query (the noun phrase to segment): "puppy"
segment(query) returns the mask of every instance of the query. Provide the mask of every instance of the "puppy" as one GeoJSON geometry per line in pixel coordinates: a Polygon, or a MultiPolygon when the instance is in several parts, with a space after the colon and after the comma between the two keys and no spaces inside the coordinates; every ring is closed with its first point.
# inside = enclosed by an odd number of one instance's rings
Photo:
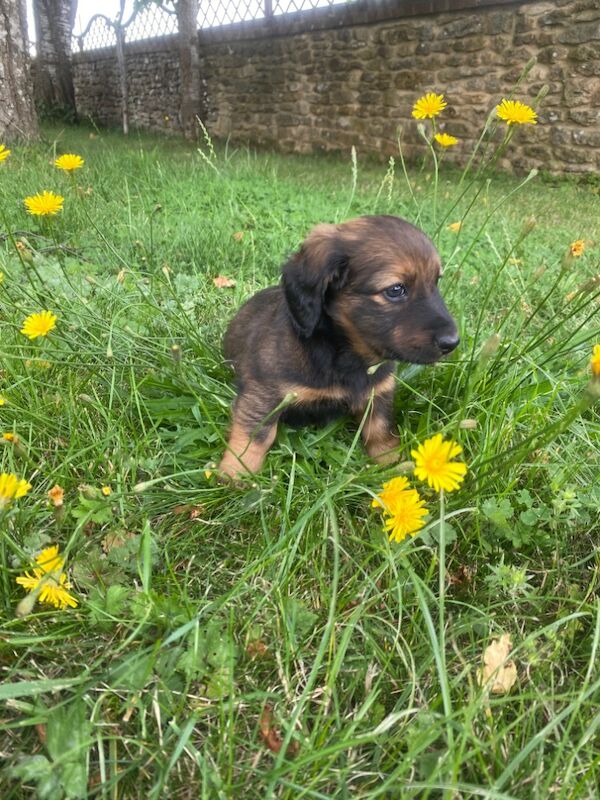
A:
{"type": "Polygon", "coordinates": [[[245,303],[230,324],[224,339],[224,355],[234,366],[238,390],[228,445],[219,467],[222,474],[232,477],[259,471],[276,435],[278,422],[296,425],[323,423],[347,413],[360,421],[370,407],[361,433],[368,452],[377,462],[390,463],[397,459],[398,440],[393,418],[394,360],[428,365],[458,346],[458,330],[437,288],[441,270],[440,258],[430,238],[412,224],[393,216],[362,217],[340,224],[317,224],[298,251],[284,264],[281,284],[262,290],[245,303]]]}

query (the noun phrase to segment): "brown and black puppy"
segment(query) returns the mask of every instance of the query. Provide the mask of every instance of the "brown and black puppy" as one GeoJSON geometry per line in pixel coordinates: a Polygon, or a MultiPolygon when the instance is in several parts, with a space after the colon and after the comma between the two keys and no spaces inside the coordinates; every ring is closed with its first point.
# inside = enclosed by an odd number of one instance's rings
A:
{"type": "Polygon", "coordinates": [[[339,225],[323,224],[314,227],[298,252],[283,266],[282,284],[259,292],[245,303],[229,326],[224,339],[224,356],[234,364],[238,388],[228,446],[220,465],[221,473],[232,477],[259,470],[275,438],[278,421],[294,425],[326,422],[345,413],[361,419],[370,405],[362,434],[369,455],[378,461],[389,462],[397,459],[397,436],[393,418],[394,361],[430,364],[454,349],[459,342],[456,326],[437,288],[441,267],[440,257],[429,238],[412,224],[393,216],[360,217],[339,225]],[[381,363],[374,372],[368,369],[381,363]]]}

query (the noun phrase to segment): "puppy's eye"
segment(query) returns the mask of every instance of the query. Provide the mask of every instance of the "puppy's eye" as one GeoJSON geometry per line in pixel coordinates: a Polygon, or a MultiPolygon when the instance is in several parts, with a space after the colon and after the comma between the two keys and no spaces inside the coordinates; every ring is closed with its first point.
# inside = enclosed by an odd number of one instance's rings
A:
{"type": "Polygon", "coordinates": [[[399,283],[385,289],[384,294],[387,298],[393,301],[397,301],[406,296],[407,292],[406,285],[399,283]]]}

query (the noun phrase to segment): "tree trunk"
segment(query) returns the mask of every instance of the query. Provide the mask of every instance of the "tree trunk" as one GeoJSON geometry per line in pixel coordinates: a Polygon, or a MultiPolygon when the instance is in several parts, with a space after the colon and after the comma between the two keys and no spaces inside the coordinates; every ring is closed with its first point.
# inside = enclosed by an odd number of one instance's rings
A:
{"type": "Polygon", "coordinates": [[[53,116],[57,115],[76,122],[77,116],[71,62],[71,36],[77,8],[77,0],[33,0],[37,45],[36,67],[34,73],[34,94],[36,103],[44,112],[53,116]]]}
{"type": "Polygon", "coordinates": [[[178,26],[180,74],[180,124],[185,137],[191,139],[195,137],[197,130],[195,115],[201,115],[201,88],[198,43],[197,20],[199,0],[178,0],[176,7],[178,26]]]}
{"type": "Polygon", "coordinates": [[[0,142],[5,143],[19,138],[28,139],[37,137],[38,131],[34,106],[28,46],[25,0],[0,0],[0,142]]]}

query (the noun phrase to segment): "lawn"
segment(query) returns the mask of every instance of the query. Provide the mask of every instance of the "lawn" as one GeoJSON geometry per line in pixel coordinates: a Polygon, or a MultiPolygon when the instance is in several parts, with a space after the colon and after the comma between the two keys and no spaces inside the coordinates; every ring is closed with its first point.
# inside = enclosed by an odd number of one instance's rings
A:
{"type": "Polygon", "coordinates": [[[590,359],[599,331],[600,198],[597,187],[528,176],[466,177],[442,163],[438,177],[429,162],[409,168],[334,156],[296,157],[133,136],[82,128],[45,128],[43,143],[14,151],[0,166],[1,469],[29,482],[31,490],[2,509],[0,663],[2,798],[468,798],[596,798],[600,780],[598,647],[600,643],[598,509],[600,505],[599,380],[591,380],[590,359]],[[397,214],[421,226],[436,242],[446,268],[440,288],[460,327],[460,349],[434,367],[398,365],[396,412],[403,463],[418,444],[440,432],[460,443],[469,471],[460,489],[441,498],[425,484],[415,482],[431,514],[418,536],[389,543],[373,498],[403,467],[380,467],[367,460],[354,424],[344,419],[321,429],[281,430],[261,473],[242,486],[222,485],[213,467],[223,453],[234,387],[219,347],[228,320],[251,293],[278,280],[280,265],[316,223],[375,213],[397,214]],[[17,584],[41,550],[58,544],[77,607],[57,610],[17,584]],[[512,645],[506,690],[493,692],[478,679],[486,647],[508,634],[512,645]],[[63,210],[52,218],[27,215],[22,199],[45,189],[65,196],[63,210]],[[47,309],[57,315],[56,327],[32,341],[20,332],[27,315],[47,309]],[[85,166],[69,176],[52,165],[61,152],[83,156],[85,166]],[[570,254],[575,240],[585,241],[582,255],[570,254]],[[235,286],[215,285],[219,275],[235,286]]]}

